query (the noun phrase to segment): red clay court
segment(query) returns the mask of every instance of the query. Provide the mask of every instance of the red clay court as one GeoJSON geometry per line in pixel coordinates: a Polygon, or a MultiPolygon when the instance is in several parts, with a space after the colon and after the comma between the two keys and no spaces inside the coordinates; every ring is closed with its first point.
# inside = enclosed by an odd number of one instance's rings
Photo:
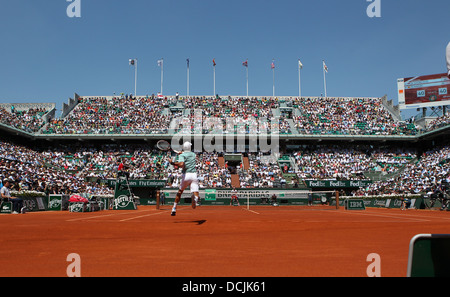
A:
{"type": "Polygon", "coordinates": [[[201,206],[194,210],[187,206],[180,206],[176,217],[170,217],[170,206],[166,205],[157,210],[152,206],[139,206],[138,210],[109,210],[88,213],[56,212],[35,212],[22,215],[0,215],[1,233],[0,242],[1,262],[0,276],[47,276],[66,277],[67,257],[70,253],[79,253],[81,260],[81,277],[110,276],[179,277],[366,277],[367,255],[377,252],[381,259],[381,277],[406,277],[410,239],[415,235],[422,233],[445,234],[450,232],[450,212],[445,211],[385,209],[369,208],[363,211],[333,210],[314,206],[310,208],[255,206],[248,210],[244,207],[226,206],[201,206]]]}

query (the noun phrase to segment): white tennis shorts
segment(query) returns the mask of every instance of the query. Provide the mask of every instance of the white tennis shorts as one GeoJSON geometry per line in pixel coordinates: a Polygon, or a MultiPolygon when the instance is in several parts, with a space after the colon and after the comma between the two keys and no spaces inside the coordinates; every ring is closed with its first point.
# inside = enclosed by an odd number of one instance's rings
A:
{"type": "Polygon", "coordinates": [[[189,185],[191,193],[200,191],[199,190],[199,184],[198,182],[197,173],[187,173],[183,174],[179,189],[184,191],[189,185]]]}

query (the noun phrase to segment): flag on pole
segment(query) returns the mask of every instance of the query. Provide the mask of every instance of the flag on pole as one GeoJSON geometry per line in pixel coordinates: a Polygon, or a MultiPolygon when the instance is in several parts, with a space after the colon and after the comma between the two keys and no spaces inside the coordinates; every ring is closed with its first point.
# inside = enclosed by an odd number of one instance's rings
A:
{"type": "Polygon", "coordinates": [[[135,59],[129,59],[129,65],[130,65],[134,66],[136,61],[135,59]]]}
{"type": "Polygon", "coordinates": [[[275,67],[274,61],[272,61],[271,65],[271,69],[274,69],[275,67]]]}
{"type": "Polygon", "coordinates": [[[158,66],[161,67],[163,64],[163,59],[161,59],[157,61],[158,66]]]}
{"type": "Polygon", "coordinates": [[[299,58],[298,63],[299,69],[302,69],[303,68],[303,64],[301,62],[299,58]]]}
{"type": "Polygon", "coordinates": [[[328,68],[326,64],[325,65],[325,61],[323,61],[323,68],[326,73],[328,73],[328,68]]]}
{"type": "Polygon", "coordinates": [[[248,67],[248,60],[247,60],[242,63],[242,64],[244,67],[248,67]]]}
{"type": "Polygon", "coordinates": [[[188,57],[187,62],[187,66],[189,69],[189,64],[190,62],[188,57]]]}
{"type": "Polygon", "coordinates": [[[213,57],[213,61],[211,62],[213,62],[213,66],[216,66],[215,59],[213,57]]]}

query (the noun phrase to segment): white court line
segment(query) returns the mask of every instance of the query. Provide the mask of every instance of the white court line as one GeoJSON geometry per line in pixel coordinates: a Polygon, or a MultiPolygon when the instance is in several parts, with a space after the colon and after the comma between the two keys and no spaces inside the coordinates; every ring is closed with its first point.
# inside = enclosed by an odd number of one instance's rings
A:
{"type": "Polygon", "coordinates": [[[415,218],[403,217],[401,215],[395,216],[389,215],[385,215],[370,213],[365,213],[354,211],[356,212],[347,211],[345,212],[340,212],[338,213],[345,214],[363,215],[370,216],[383,217],[390,218],[401,219],[417,221],[429,222],[430,220],[419,219],[415,218]]]}
{"type": "Polygon", "coordinates": [[[88,217],[84,217],[72,219],[67,220],[65,221],[70,221],[87,220],[97,218],[101,218],[110,216],[121,215],[132,214],[136,214],[136,212],[145,212],[150,210],[143,210],[139,211],[139,210],[131,212],[124,212],[121,210],[117,210],[118,212],[110,214],[105,214],[94,216],[88,217]]]}
{"type": "Polygon", "coordinates": [[[243,208],[243,210],[245,210],[259,215],[260,213],[257,212],[249,209],[243,208]]]}
{"type": "Polygon", "coordinates": [[[430,211],[429,215],[425,215],[411,214],[407,212],[412,212],[415,210],[406,210],[405,213],[405,215],[408,215],[413,217],[426,218],[436,220],[441,220],[439,219],[446,220],[450,220],[450,217],[443,217],[441,216],[435,217],[430,211]]]}
{"type": "Polygon", "coordinates": [[[155,215],[166,214],[169,212],[167,211],[161,211],[163,212],[154,213],[138,216],[125,219],[119,220],[119,222],[122,222],[131,220],[140,218],[145,217],[151,216],[155,215]]]}
{"type": "MultiPolygon", "coordinates": [[[[171,210],[171,209],[167,211],[163,211],[155,213],[154,213],[143,215],[133,217],[125,219],[119,220],[119,222],[122,222],[127,221],[144,217],[152,216],[162,214],[166,214],[172,211],[171,210]]],[[[182,208],[184,207],[180,207],[178,208],[177,209],[177,213],[180,210],[185,209],[189,209],[188,207],[182,208]]]]}

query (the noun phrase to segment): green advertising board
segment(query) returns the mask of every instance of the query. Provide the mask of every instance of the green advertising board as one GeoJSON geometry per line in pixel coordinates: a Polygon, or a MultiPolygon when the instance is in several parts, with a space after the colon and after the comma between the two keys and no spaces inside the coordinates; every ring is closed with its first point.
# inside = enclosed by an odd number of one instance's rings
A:
{"type": "Polygon", "coordinates": [[[91,202],[87,203],[83,202],[69,202],[69,211],[72,212],[92,212],[99,211],[103,210],[97,202],[91,202]]]}
{"type": "MultiPolygon", "coordinates": [[[[346,196],[340,198],[347,200],[363,200],[365,208],[369,207],[372,208],[401,208],[403,204],[404,200],[402,197],[388,197],[390,196],[382,197],[350,197],[346,196]]],[[[424,199],[419,196],[415,196],[410,198],[411,206],[408,208],[413,209],[421,209],[425,208],[424,199]]]]}
{"type": "Polygon", "coordinates": [[[205,192],[205,201],[216,201],[216,190],[214,189],[206,189],[205,192]]]}
{"type": "Polygon", "coordinates": [[[363,199],[346,199],[345,202],[345,209],[348,210],[365,210],[365,204],[363,199]]]}
{"type": "Polygon", "coordinates": [[[46,211],[47,209],[47,201],[48,197],[31,197],[25,196],[20,198],[23,200],[23,206],[27,209],[25,210],[29,212],[46,211]]]}
{"type": "Polygon", "coordinates": [[[62,209],[62,195],[58,195],[51,194],[48,198],[48,205],[47,210],[52,211],[61,211],[62,209]]]}
{"type": "Polygon", "coordinates": [[[6,213],[11,214],[12,212],[12,202],[0,202],[0,213],[6,213]]]}
{"type": "Polygon", "coordinates": [[[86,210],[86,204],[83,202],[70,202],[69,205],[69,211],[72,212],[85,212],[86,210]]]}
{"type": "Polygon", "coordinates": [[[127,195],[123,194],[121,195],[115,196],[113,200],[113,209],[116,210],[136,210],[137,208],[136,204],[133,197],[131,195],[127,195]]]}
{"type": "Polygon", "coordinates": [[[119,177],[117,182],[115,184],[115,191],[113,201],[113,206],[112,206],[114,210],[136,210],[137,208],[134,198],[129,187],[128,186],[127,181],[125,177],[119,177]]]}

